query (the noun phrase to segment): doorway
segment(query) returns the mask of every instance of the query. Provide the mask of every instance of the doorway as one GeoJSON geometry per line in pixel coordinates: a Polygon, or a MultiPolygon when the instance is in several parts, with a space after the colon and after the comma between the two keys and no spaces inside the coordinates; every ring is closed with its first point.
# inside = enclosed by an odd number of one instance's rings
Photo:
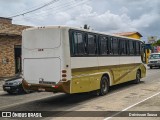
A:
{"type": "Polygon", "coordinates": [[[21,49],[21,45],[15,45],[14,48],[14,53],[15,57],[14,55],[15,61],[15,74],[22,72],[21,71],[21,53],[22,55],[21,49]]]}

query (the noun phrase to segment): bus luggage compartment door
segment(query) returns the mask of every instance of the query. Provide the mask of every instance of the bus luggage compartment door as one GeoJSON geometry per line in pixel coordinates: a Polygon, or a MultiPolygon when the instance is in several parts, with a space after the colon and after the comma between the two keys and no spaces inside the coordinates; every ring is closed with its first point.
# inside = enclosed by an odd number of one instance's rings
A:
{"type": "Polygon", "coordinates": [[[58,58],[36,58],[30,59],[32,58],[26,59],[24,59],[24,63],[23,70],[24,79],[29,83],[39,84],[40,83],[56,83],[60,81],[60,76],[61,72],[59,71],[61,71],[60,64],[60,58],[56,57],[58,58]]]}

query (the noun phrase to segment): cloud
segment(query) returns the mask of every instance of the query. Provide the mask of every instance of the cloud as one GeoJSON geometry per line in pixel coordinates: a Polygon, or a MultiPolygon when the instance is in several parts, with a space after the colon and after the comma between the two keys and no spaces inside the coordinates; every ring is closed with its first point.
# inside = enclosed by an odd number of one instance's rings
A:
{"type": "Polygon", "coordinates": [[[56,24],[63,25],[61,24],[66,24],[66,22],[71,20],[71,16],[65,12],[61,12],[56,14],[55,15],[53,18],[54,21],[58,23],[56,24]]]}
{"type": "Polygon", "coordinates": [[[81,26],[85,24],[87,24],[93,28],[94,30],[101,31],[116,32],[123,31],[121,30],[125,31],[129,31],[127,30],[132,31],[137,29],[135,27],[134,29],[131,23],[132,21],[129,16],[126,16],[128,15],[124,13],[120,15],[114,14],[110,11],[109,10],[103,13],[99,14],[96,12],[94,12],[91,6],[84,5],[84,7],[83,5],[81,11],[85,11],[83,12],[79,12],[75,18],[74,21],[72,18],[71,22],[66,22],[66,25],[72,25],[73,22],[73,25],[77,25],[81,26]]]}
{"type": "Polygon", "coordinates": [[[150,27],[150,25],[154,23],[157,24],[157,20],[159,20],[160,18],[160,16],[159,15],[154,13],[155,14],[151,13],[149,14],[145,14],[143,15],[138,19],[133,20],[132,25],[137,28],[146,28],[150,27]]]}
{"type": "MultiPolygon", "coordinates": [[[[77,27],[81,27],[85,24],[88,24],[93,29],[97,31],[108,32],[113,33],[117,32],[136,31],[140,32],[143,36],[154,35],[159,36],[160,26],[159,22],[160,16],[160,0],[129,0],[131,1],[125,0],[101,0],[101,2],[97,0],[68,0],[64,1],[60,0],[52,5],[33,13],[23,16],[14,19],[13,23],[19,24],[39,26],[50,25],[67,25],[77,27]],[[83,4],[78,5],[81,1],[83,4]]],[[[0,8],[0,16],[14,15],[15,13],[19,13],[28,9],[34,8],[52,0],[41,1],[37,0],[16,0],[13,2],[7,2],[13,0],[1,0],[0,3],[1,7],[0,8]],[[11,9],[5,9],[9,7],[11,9]]]]}

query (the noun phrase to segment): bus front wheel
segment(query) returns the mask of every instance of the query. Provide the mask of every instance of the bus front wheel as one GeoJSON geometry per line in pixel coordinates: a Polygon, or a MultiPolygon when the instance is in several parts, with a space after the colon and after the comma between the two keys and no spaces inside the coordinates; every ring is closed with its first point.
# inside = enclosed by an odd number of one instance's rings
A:
{"type": "Polygon", "coordinates": [[[100,87],[100,91],[99,92],[101,96],[106,95],[108,93],[109,89],[109,81],[107,77],[105,76],[103,76],[101,80],[100,87]]]}
{"type": "Polygon", "coordinates": [[[141,78],[141,74],[140,70],[137,70],[136,77],[136,79],[134,81],[135,84],[138,84],[139,83],[141,78]]]}

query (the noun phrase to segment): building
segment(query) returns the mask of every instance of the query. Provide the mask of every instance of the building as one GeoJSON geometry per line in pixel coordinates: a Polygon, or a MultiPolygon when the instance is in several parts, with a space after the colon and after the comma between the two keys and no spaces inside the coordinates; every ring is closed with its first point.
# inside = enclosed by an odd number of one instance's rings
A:
{"type": "Polygon", "coordinates": [[[144,37],[138,32],[123,32],[121,33],[115,33],[115,35],[123,36],[137,39],[141,39],[141,37],[144,37]]]}
{"type": "Polygon", "coordinates": [[[149,37],[148,38],[148,43],[151,44],[156,43],[157,39],[157,36],[151,36],[149,37]]]}
{"type": "Polygon", "coordinates": [[[20,72],[21,70],[21,47],[22,35],[21,37],[22,30],[23,30],[29,27],[30,26],[25,26],[12,24],[12,19],[0,17],[0,77],[7,77],[12,76],[20,72]]]}

